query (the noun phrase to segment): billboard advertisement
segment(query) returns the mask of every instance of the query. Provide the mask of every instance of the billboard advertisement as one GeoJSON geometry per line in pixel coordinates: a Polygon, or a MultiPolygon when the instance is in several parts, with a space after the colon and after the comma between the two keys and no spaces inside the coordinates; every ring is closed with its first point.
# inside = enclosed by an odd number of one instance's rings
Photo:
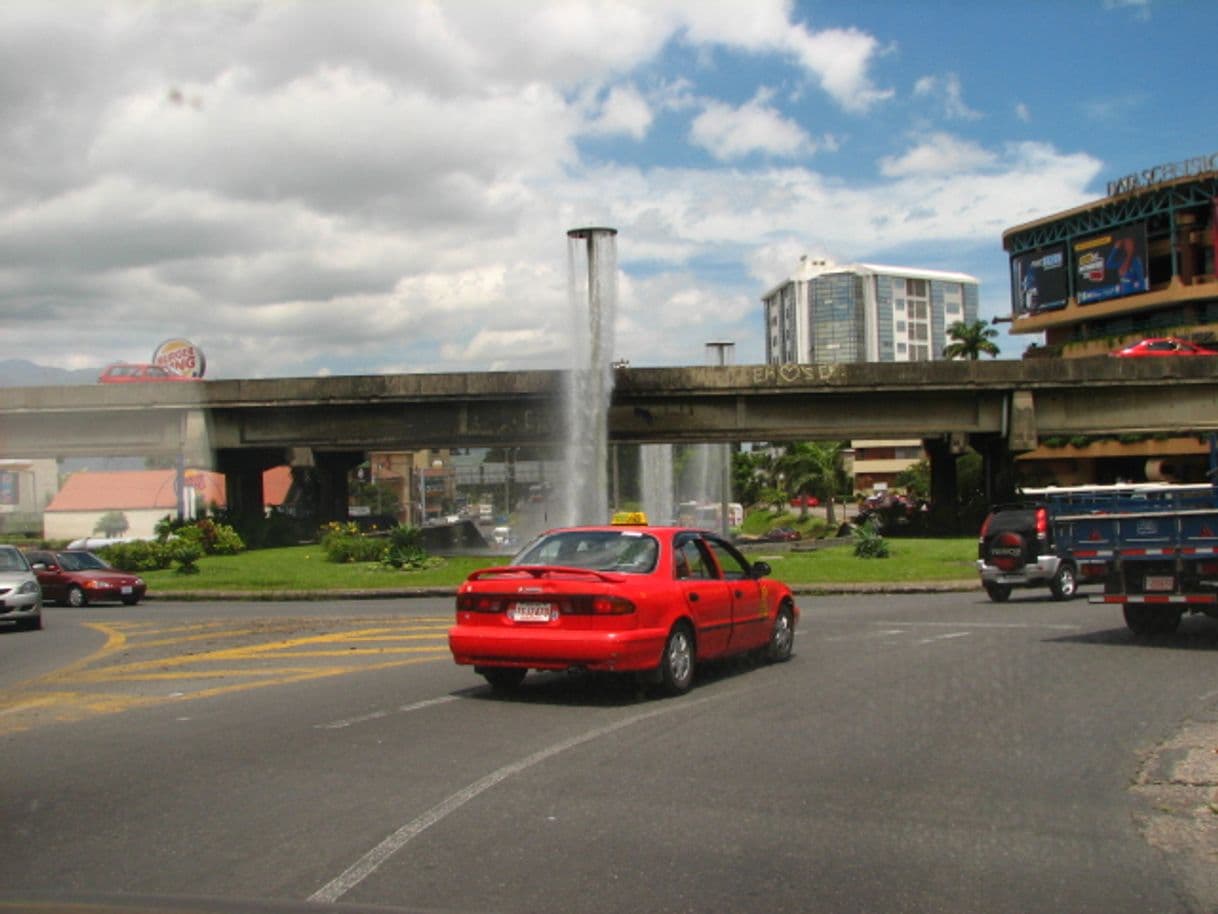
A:
{"type": "Polygon", "coordinates": [[[152,362],[169,372],[177,375],[202,379],[205,371],[206,363],[202,350],[187,339],[169,339],[159,345],[153,355],[152,362]]]}
{"type": "Polygon", "coordinates": [[[1146,269],[1147,247],[1145,227],[1140,224],[1115,229],[1104,234],[1076,242],[1073,246],[1076,274],[1075,287],[1078,304],[1084,304],[1148,291],[1149,283],[1146,269]]]}
{"type": "Polygon", "coordinates": [[[1013,257],[1011,261],[1013,295],[1015,304],[1014,313],[1019,316],[1065,307],[1068,296],[1068,287],[1065,248],[1064,244],[1057,244],[1013,257]]]}

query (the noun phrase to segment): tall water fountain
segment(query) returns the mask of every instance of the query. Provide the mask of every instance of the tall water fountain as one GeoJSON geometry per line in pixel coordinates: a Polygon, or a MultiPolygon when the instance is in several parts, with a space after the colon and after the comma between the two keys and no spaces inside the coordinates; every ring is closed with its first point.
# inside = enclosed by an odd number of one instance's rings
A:
{"type": "Polygon", "coordinates": [[[640,446],[641,499],[643,510],[653,523],[668,523],[675,520],[677,515],[673,477],[674,467],[672,444],[646,444],[640,446]]]}
{"type": "Polygon", "coordinates": [[[611,228],[581,228],[568,231],[569,295],[571,316],[571,361],[565,393],[565,425],[564,470],[558,521],[562,525],[607,523],[608,519],[607,419],[613,384],[612,366],[616,301],[616,230],[611,228]]]}

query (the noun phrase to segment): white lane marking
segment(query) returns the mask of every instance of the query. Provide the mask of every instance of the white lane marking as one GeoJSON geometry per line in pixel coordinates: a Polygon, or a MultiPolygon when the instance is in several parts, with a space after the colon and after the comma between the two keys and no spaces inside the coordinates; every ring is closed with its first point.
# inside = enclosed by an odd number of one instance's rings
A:
{"type": "Polygon", "coordinates": [[[960,638],[970,636],[970,632],[959,632],[947,633],[922,639],[917,643],[921,644],[928,644],[941,641],[960,638]]]}
{"type": "Polygon", "coordinates": [[[459,694],[453,694],[431,699],[425,700],[402,706],[396,709],[371,712],[367,714],[313,726],[318,729],[340,729],[364,722],[385,718],[393,714],[406,713],[458,700],[463,696],[459,694]]]}
{"type": "Polygon", "coordinates": [[[651,718],[678,710],[686,710],[708,701],[708,697],[700,699],[685,699],[673,705],[637,714],[559,742],[496,770],[453,794],[391,834],[340,875],[308,897],[308,902],[335,902],[354,888],[415,837],[483,793],[506,779],[565,751],[651,718]]]}
{"type": "Polygon", "coordinates": [[[922,621],[871,621],[870,625],[883,625],[887,626],[900,625],[911,627],[931,627],[1009,629],[1048,629],[1073,631],[1080,630],[1083,626],[1075,624],[1045,623],[1013,623],[962,621],[948,622],[922,621]]]}
{"type": "Polygon", "coordinates": [[[853,641],[881,637],[901,635],[906,633],[904,629],[885,629],[874,632],[866,632],[859,634],[855,634],[834,636],[818,639],[821,643],[827,643],[853,641]]]}

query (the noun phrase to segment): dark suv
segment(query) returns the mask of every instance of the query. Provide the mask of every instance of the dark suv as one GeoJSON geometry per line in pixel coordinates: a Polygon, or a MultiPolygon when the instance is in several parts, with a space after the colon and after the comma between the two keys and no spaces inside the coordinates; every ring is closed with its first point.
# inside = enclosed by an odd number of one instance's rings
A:
{"type": "Polygon", "coordinates": [[[1070,600],[1077,592],[1077,569],[1070,554],[1060,555],[1053,543],[1048,509],[1041,503],[997,506],[987,515],[980,532],[977,565],[985,591],[994,602],[1007,601],[1013,587],[1047,586],[1056,600],[1070,600]]]}

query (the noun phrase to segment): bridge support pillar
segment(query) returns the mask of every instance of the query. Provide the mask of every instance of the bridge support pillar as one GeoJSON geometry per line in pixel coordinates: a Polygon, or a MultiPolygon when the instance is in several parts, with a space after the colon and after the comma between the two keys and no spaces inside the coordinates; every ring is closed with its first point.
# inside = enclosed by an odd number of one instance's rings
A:
{"type": "Polygon", "coordinates": [[[933,532],[958,532],[960,527],[957,475],[957,454],[950,437],[923,440],[923,446],[929,458],[931,474],[930,489],[931,498],[930,527],[933,532]]]}
{"type": "Polygon", "coordinates": [[[236,521],[239,529],[245,526],[245,522],[259,522],[265,514],[262,473],[268,469],[285,463],[285,454],[282,448],[259,448],[255,449],[220,449],[215,452],[216,469],[225,476],[227,506],[230,517],[236,521]]]}
{"type": "Polygon", "coordinates": [[[1000,435],[986,435],[975,441],[974,445],[983,458],[983,477],[984,495],[987,507],[1000,503],[1013,501],[1015,497],[1015,472],[1014,453],[1008,448],[1006,439],[1000,435]]]}
{"type": "Polygon", "coordinates": [[[349,519],[349,496],[348,475],[352,469],[364,461],[367,457],[363,451],[345,451],[325,452],[313,451],[313,461],[317,476],[318,487],[317,494],[317,515],[319,523],[325,523],[330,521],[345,522],[349,519]]]}

